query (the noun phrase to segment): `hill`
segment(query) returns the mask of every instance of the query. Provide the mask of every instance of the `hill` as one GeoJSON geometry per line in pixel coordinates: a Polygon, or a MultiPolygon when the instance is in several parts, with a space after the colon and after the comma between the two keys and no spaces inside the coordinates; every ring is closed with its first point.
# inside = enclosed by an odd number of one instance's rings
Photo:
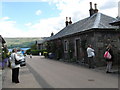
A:
{"type": "Polygon", "coordinates": [[[17,47],[24,48],[28,47],[29,49],[31,46],[31,45],[35,44],[37,40],[42,40],[46,37],[40,37],[38,38],[4,38],[6,42],[8,48],[16,48],[17,47]]]}

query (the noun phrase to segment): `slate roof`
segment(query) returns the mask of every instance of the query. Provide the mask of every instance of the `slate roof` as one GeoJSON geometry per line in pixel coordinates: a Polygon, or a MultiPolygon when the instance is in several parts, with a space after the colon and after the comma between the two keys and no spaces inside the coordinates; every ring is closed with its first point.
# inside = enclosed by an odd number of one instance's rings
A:
{"type": "Polygon", "coordinates": [[[120,17],[117,18],[117,19],[110,23],[111,25],[118,26],[120,25],[120,17]]]}
{"type": "Polygon", "coordinates": [[[39,39],[41,40],[37,40],[37,44],[41,44],[45,42],[49,37],[44,37],[42,38],[39,39]]]}
{"type": "Polygon", "coordinates": [[[109,23],[117,19],[114,18],[106,15],[105,15],[101,13],[96,13],[90,17],[88,17],[73,24],[66,26],[68,27],[63,28],[63,29],[53,36],[47,39],[48,41],[51,40],[63,37],[69,35],[75,34],[76,33],[81,32],[92,29],[96,28],[101,29],[115,29],[116,27],[115,26],[111,26],[109,23]]]}

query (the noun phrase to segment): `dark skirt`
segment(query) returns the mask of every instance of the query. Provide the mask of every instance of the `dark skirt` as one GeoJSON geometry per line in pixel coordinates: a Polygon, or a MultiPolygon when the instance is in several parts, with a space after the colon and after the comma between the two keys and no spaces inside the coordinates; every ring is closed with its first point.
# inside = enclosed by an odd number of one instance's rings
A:
{"type": "Polygon", "coordinates": [[[106,59],[107,62],[113,61],[112,57],[111,59],[106,59]]]}

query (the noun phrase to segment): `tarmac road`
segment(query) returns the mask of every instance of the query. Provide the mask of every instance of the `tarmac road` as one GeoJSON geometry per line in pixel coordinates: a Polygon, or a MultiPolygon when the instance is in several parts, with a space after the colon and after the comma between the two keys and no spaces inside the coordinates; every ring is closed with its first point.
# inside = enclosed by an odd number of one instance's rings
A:
{"type": "Polygon", "coordinates": [[[118,76],[116,75],[107,74],[104,72],[99,72],[95,70],[97,69],[89,69],[81,66],[73,65],[66,63],[58,61],[47,59],[41,56],[35,56],[32,58],[27,58],[27,63],[28,63],[27,67],[28,67],[30,71],[33,75],[35,79],[42,88],[118,88],[118,76]]]}

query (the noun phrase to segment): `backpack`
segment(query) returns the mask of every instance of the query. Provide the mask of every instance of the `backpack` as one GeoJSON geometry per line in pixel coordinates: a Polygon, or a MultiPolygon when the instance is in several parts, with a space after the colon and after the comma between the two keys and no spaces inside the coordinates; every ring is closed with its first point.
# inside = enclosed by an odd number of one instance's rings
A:
{"type": "Polygon", "coordinates": [[[104,55],[104,58],[107,59],[111,59],[112,57],[110,53],[108,52],[110,51],[106,51],[104,55]]]}

